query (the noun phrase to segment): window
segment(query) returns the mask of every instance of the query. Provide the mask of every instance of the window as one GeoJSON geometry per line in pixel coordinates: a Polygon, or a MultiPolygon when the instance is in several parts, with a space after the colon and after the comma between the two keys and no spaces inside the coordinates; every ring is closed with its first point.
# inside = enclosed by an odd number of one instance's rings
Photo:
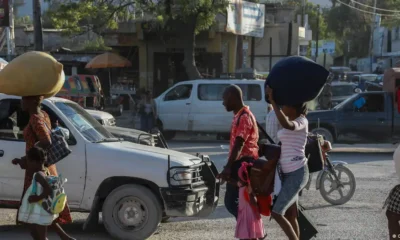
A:
{"type": "MultiPolygon", "coordinates": [[[[198,90],[198,97],[200,100],[207,101],[221,101],[223,100],[223,96],[224,90],[231,84],[200,84],[198,90]]],[[[246,101],[259,101],[262,99],[262,95],[261,88],[259,84],[236,84],[241,88],[243,95],[243,100],[246,101]]]]}
{"type": "Polygon", "coordinates": [[[198,90],[198,98],[199,100],[208,101],[222,101],[223,95],[225,88],[229,86],[229,84],[200,84],[198,90]]]}
{"type": "Polygon", "coordinates": [[[186,85],[181,85],[177,86],[169,91],[165,96],[164,99],[164,101],[183,100],[188,99],[190,98],[192,89],[193,86],[190,84],[184,84],[186,85]]]}
{"type": "Polygon", "coordinates": [[[242,89],[243,95],[243,100],[246,101],[260,101],[262,98],[261,88],[259,84],[236,84],[242,89]]]}
{"type": "Polygon", "coordinates": [[[332,86],[331,91],[332,89],[332,95],[333,97],[342,96],[348,96],[354,94],[355,92],[354,93],[355,86],[351,85],[339,85],[337,86],[332,86]]]}
{"type": "Polygon", "coordinates": [[[369,95],[365,95],[357,99],[353,102],[353,108],[355,112],[371,112],[369,113],[377,112],[384,112],[384,96],[379,94],[373,94],[369,95]]]}
{"type": "Polygon", "coordinates": [[[11,140],[23,141],[23,130],[29,122],[29,115],[21,110],[21,101],[17,99],[5,99],[0,102],[0,139],[11,140]]]}

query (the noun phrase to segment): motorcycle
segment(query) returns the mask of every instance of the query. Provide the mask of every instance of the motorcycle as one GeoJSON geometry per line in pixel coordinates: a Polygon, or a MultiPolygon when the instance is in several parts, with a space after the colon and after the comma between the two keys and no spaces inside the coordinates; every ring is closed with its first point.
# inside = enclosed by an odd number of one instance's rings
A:
{"type": "MultiPolygon", "coordinates": [[[[347,163],[343,161],[331,161],[328,153],[332,150],[331,142],[324,140],[323,136],[318,136],[321,145],[322,155],[325,162],[325,166],[323,170],[319,172],[316,178],[316,190],[319,190],[322,197],[329,203],[335,205],[341,205],[347,203],[353,196],[355,192],[356,186],[356,182],[355,177],[351,170],[345,166],[347,163]]],[[[310,189],[312,180],[315,173],[311,173],[308,182],[304,189],[308,190],[310,189]]]]}

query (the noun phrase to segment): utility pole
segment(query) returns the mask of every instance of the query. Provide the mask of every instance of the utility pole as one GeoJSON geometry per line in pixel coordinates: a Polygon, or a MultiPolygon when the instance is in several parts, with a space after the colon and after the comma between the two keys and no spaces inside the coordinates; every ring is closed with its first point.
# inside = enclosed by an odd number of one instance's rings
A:
{"type": "Polygon", "coordinates": [[[374,0],[373,19],[371,26],[370,44],[370,62],[370,71],[372,74],[373,70],[373,52],[374,32],[376,17],[376,12],[377,0],[374,0]]]}
{"type": "Polygon", "coordinates": [[[33,2],[33,15],[34,35],[34,46],[36,51],[42,51],[44,50],[43,37],[42,20],[41,13],[41,4],[40,0],[32,0],[33,2]]]}
{"type": "Polygon", "coordinates": [[[316,31],[317,29],[316,36],[316,54],[315,52],[316,59],[315,59],[317,62],[318,54],[318,49],[319,45],[318,47],[319,35],[319,25],[320,9],[320,5],[317,5],[317,27],[316,31]]]}

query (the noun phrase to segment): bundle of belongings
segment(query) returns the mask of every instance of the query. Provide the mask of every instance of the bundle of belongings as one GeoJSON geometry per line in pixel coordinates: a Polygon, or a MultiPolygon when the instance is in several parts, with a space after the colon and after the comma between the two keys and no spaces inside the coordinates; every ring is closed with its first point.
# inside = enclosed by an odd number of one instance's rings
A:
{"type": "Polygon", "coordinates": [[[43,52],[31,51],[33,52],[28,52],[19,56],[13,60],[0,71],[0,92],[8,95],[25,96],[43,96],[47,98],[54,96],[60,91],[64,83],[65,79],[63,71],[63,65],[60,63],[49,54],[43,52]]]}

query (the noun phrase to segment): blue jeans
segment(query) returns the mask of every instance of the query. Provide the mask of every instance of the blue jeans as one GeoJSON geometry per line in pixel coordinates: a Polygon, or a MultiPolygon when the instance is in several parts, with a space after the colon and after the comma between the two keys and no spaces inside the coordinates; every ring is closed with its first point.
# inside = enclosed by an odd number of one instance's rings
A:
{"type": "Polygon", "coordinates": [[[141,130],[146,132],[150,132],[150,131],[154,126],[154,115],[152,114],[141,114],[141,130]]]}
{"type": "MultiPolygon", "coordinates": [[[[239,193],[239,187],[234,183],[226,183],[226,191],[224,201],[225,206],[230,214],[232,214],[236,219],[238,215],[239,193]]],[[[249,157],[245,157],[241,159],[234,162],[231,168],[231,179],[235,181],[238,181],[239,179],[238,175],[238,171],[244,161],[249,162],[251,162],[255,160],[249,157]]]]}

